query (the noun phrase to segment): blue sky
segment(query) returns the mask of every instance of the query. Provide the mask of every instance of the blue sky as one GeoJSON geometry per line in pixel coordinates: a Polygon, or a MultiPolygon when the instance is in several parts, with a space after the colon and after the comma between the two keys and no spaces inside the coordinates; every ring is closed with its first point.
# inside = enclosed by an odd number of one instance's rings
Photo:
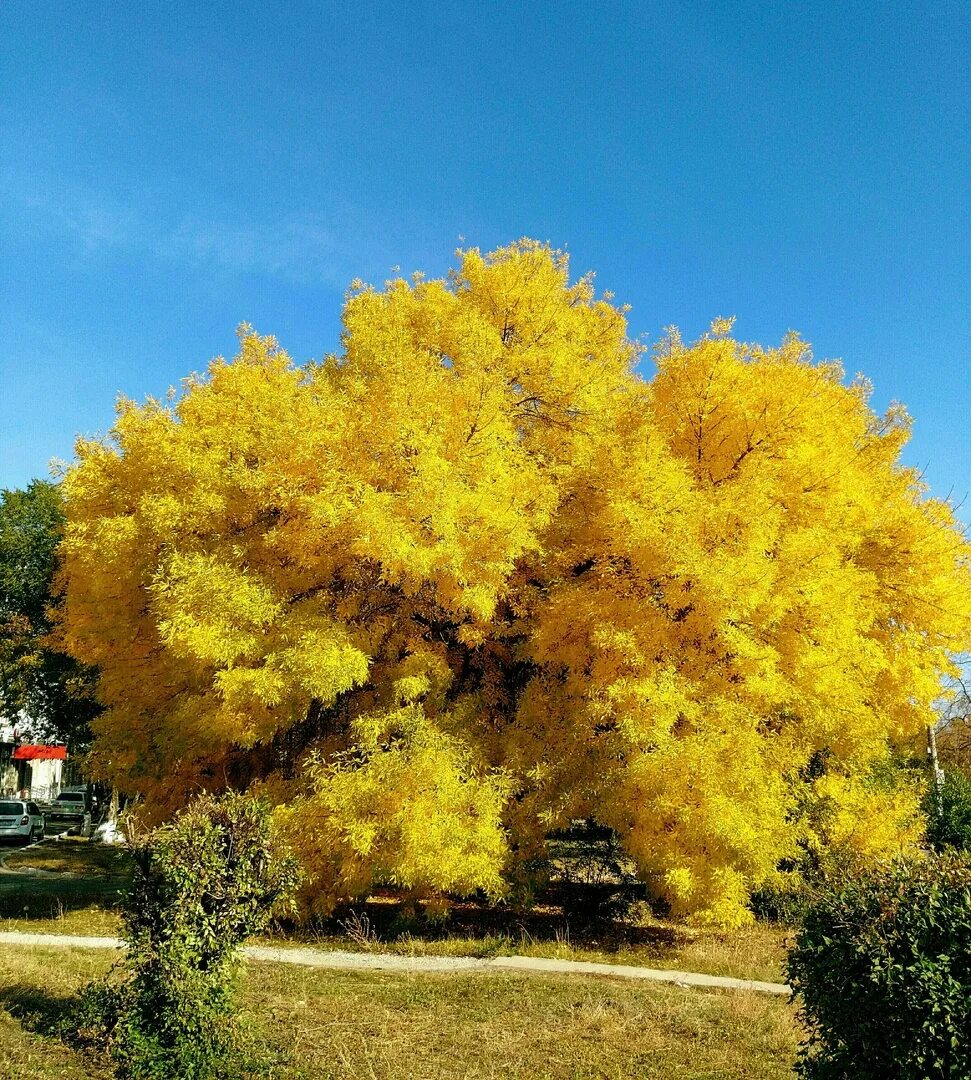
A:
{"type": "Polygon", "coordinates": [[[934,493],[963,500],[971,485],[971,139],[971,10],[966,3],[650,3],[638,4],[308,3],[106,3],[3,0],[0,26],[0,488],[45,475],[51,457],[70,458],[74,435],[108,428],[116,394],[159,394],[217,354],[231,354],[239,321],[276,336],[299,362],[337,348],[342,292],[355,276],[381,284],[395,268],[443,273],[461,244],[488,249],[526,235],[569,248],[576,273],[594,269],[600,285],[632,305],[631,331],[650,340],[671,324],[696,337],[716,315],[736,314],[738,336],[773,344],[790,328],[875,382],[875,405],[902,400],[917,420],[906,460],[923,468],[934,493]]]}

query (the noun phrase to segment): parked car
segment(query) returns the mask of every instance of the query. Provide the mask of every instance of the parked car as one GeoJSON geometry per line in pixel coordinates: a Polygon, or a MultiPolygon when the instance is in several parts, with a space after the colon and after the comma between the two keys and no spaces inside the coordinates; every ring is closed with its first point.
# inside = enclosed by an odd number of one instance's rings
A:
{"type": "Polygon", "coordinates": [[[38,840],[45,835],[45,818],[35,803],[28,800],[5,800],[0,800],[0,838],[11,839],[25,844],[38,840]]]}
{"type": "Polygon", "coordinates": [[[46,821],[49,826],[70,831],[82,831],[90,822],[89,814],[90,810],[86,791],[70,790],[64,790],[51,802],[46,815],[46,821]]]}

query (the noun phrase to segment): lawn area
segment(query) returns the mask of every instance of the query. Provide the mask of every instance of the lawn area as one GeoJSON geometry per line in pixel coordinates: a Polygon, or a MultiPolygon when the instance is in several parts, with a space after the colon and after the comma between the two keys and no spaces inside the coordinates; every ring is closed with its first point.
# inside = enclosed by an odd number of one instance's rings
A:
{"type": "MultiPolygon", "coordinates": [[[[786,1001],[759,995],[630,984],[605,978],[525,976],[493,973],[426,975],[321,971],[253,963],[247,971],[243,1001],[246,1020],[269,1042],[279,1060],[270,1075],[280,1079],[389,1080],[516,1078],[534,1080],[640,1078],[750,1078],[754,1080],[789,1077],[798,1033],[786,1001]]],[[[46,1032],[57,1017],[70,1010],[70,998],[84,982],[109,968],[109,956],[64,950],[2,947],[0,953],[0,1073],[7,1080],[98,1080],[109,1075],[101,1061],[80,1055],[46,1032]]]]}
{"type": "Polygon", "coordinates": [[[81,838],[64,836],[25,848],[7,848],[0,850],[0,858],[7,869],[13,870],[34,869],[52,873],[68,873],[93,878],[127,878],[130,857],[123,845],[108,845],[81,838]]]}
{"type": "MultiPolygon", "coordinates": [[[[487,956],[513,954],[671,968],[770,981],[782,981],[785,929],[765,922],[731,933],[695,929],[649,917],[636,924],[617,919],[571,920],[557,906],[539,904],[527,913],[469,903],[454,903],[448,920],[438,924],[408,916],[398,898],[386,893],[354,906],[337,917],[312,927],[279,926],[273,936],[260,942],[275,945],[315,945],[322,948],[393,952],[409,955],[458,955],[487,956]]],[[[120,920],[113,910],[128,879],[124,849],[72,838],[7,852],[4,861],[7,872],[0,873],[0,929],[61,934],[111,935],[120,932],[120,920]]]]}
{"type": "Polygon", "coordinates": [[[128,857],[123,849],[76,838],[61,838],[23,849],[0,848],[0,930],[28,929],[38,932],[102,935],[117,933],[120,923],[114,910],[129,880],[128,857]]]}

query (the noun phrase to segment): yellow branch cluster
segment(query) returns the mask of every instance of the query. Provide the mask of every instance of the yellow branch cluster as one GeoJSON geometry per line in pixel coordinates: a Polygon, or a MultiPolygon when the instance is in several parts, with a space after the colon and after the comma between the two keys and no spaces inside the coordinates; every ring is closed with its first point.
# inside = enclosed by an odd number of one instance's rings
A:
{"type": "Polygon", "coordinates": [[[916,474],[898,463],[909,422],[900,407],[875,416],[863,381],[846,384],[839,364],[815,362],[795,335],[770,351],[736,342],[725,319],[690,347],[672,332],[657,351],[655,377],[640,379],[623,311],[595,293],[589,277],[571,284],[565,256],[526,240],[487,256],[470,250],[448,281],[398,280],[348,295],[342,353],[301,368],[270,340],[243,329],[239,356],[188,379],[174,402],[123,403],[108,439],[80,442],[68,476],[63,633],[71,652],[102,672],[93,759],[102,775],[165,815],[198,790],[258,784],[276,800],[309,869],[309,901],[320,908],[386,880],[422,891],[498,892],[553,828],[588,817],[617,830],[632,858],[679,912],[728,924],[745,919],[745,901],[797,847],[848,842],[871,854],[913,841],[915,794],[887,778],[887,754],[923,729],[951,657],[971,640],[970,554],[946,504],[928,499],[916,474]]]}

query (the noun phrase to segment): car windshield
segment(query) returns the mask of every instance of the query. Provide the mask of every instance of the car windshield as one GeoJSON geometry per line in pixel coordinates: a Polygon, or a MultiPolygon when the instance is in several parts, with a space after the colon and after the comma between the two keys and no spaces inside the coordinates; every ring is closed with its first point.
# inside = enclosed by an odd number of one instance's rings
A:
{"type": "Polygon", "coordinates": [[[23,803],[17,802],[0,802],[0,815],[20,815],[24,813],[24,807],[23,803]]]}
{"type": "Polygon", "coordinates": [[[85,799],[83,793],[73,792],[62,792],[58,797],[58,801],[76,801],[81,802],[85,799]]]}

